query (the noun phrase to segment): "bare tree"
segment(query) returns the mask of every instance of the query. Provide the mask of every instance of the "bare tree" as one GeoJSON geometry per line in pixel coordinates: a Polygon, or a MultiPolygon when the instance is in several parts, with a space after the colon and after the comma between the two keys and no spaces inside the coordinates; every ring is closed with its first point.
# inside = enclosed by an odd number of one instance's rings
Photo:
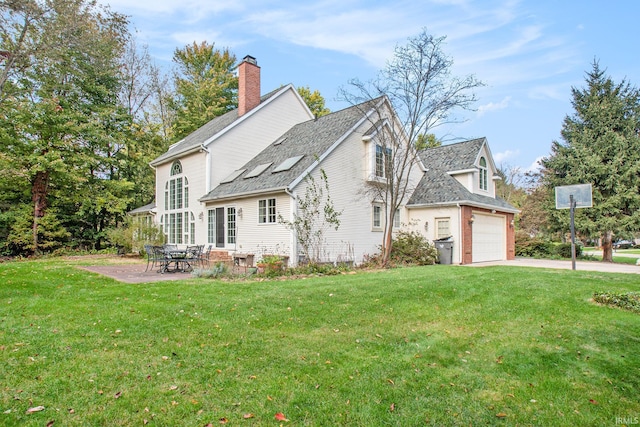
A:
{"type": "Polygon", "coordinates": [[[409,39],[406,45],[396,47],[392,59],[373,81],[364,83],[356,79],[349,82],[352,90],[340,89],[341,98],[353,105],[373,106],[375,113],[368,116],[373,128],[369,133],[375,143],[376,169],[366,192],[384,207],[385,221],[383,225],[382,260],[383,266],[389,262],[392,246],[393,225],[398,210],[413,190],[420,176],[417,170],[420,166],[418,155],[424,144],[425,138],[419,135],[432,133],[433,129],[443,124],[459,122],[452,114],[455,109],[470,109],[477,98],[472,90],[484,85],[472,75],[460,78],[451,75],[453,60],[444,54],[442,46],[446,37],[434,37],[423,30],[419,35],[409,39]],[[378,98],[380,102],[364,103],[378,98]]]}
{"type": "Polygon", "coordinates": [[[501,179],[496,184],[496,195],[514,206],[521,207],[524,199],[526,197],[526,193],[523,187],[525,177],[520,167],[510,165],[503,163],[498,168],[497,174],[501,179]]]}
{"type": "Polygon", "coordinates": [[[134,118],[140,119],[146,105],[153,95],[153,73],[158,71],[154,67],[147,46],[138,47],[136,40],[132,38],[128,42],[121,60],[122,62],[121,70],[122,74],[122,87],[119,96],[121,104],[126,108],[129,115],[134,118]]]}
{"type": "Polygon", "coordinates": [[[39,47],[33,39],[32,33],[45,12],[38,2],[31,0],[1,0],[0,5],[0,37],[2,44],[0,51],[0,101],[5,99],[7,95],[7,83],[31,66],[30,56],[34,54],[39,47]]]}

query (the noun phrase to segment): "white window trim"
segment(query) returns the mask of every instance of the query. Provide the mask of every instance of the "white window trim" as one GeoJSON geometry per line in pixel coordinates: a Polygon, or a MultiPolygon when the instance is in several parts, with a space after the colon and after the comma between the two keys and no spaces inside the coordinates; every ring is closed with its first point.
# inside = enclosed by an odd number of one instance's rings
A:
{"type": "Polygon", "coordinates": [[[258,225],[271,225],[277,223],[277,201],[275,197],[271,198],[262,199],[258,200],[258,225]],[[264,207],[261,206],[261,203],[264,203],[264,207]],[[273,205],[270,203],[273,202],[273,205]]]}
{"type": "Polygon", "coordinates": [[[384,227],[384,222],[385,218],[383,206],[381,203],[373,203],[371,211],[371,230],[377,232],[383,231],[384,227]],[[376,210],[380,211],[379,212],[379,225],[375,225],[376,219],[376,210]]]}
{"type": "Polygon", "coordinates": [[[479,190],[488,192],[488,164],[486,158],[482,156],[479,161],[479,177],[478,184],[479,190]],[[485,165],[484,166],[480,163],[484,160],[485,165]]]}
{"type": "Polygon", "coordinates": [[[441,217],[439,218],[435,218],[435,225],[434,229],[435,239],[439,239],[449,237],[452,235],[451,232],[451,218],[449,217],[441,217]],[[448,222],[448,233],[445,235],[439,235],[440,226],[440,222],[444,222],[444,221],[448,222]]]}

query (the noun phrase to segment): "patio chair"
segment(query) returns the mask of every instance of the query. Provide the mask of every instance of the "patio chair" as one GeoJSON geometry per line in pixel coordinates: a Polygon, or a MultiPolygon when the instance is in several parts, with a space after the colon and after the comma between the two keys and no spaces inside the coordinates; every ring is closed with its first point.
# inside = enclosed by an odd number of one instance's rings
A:
{"type": "Polygon", "coordinates": [[[186,251],[186,258],[191,268],[195,265],[201,265],[202,261],[202,253],[203,245],[199,245],[195,246],[187,246],[186,251]]]}
{"type": "Polygon", "coordinates": [[[153,269],[156,265],[160,266],[160,265],[164,260],[164,253],[159,253],[156,249],[162,247],[153,246],[148,244],[143,246],[147,255],[147,264],[145,272],[149,270],[149,268],[153,269]]]}
{"type": "Polygon", "coordinates": [[[152,269],[154,265],[158,265],[162,272],[166,271],[169,261],[170,261],[165,254],[165,250],[163,246],[152,246],[152,250],[154,263],[152,265],[152,269]]]}
{"type": "Polygon", "coordinates": [[[200,253],[200,262],[203,268],[206,266],[208,268],[210,265],[210,257],[213,245],[209,245],[207,249],[205,251],[204,249],[204,245],[201,246],[202,249],[200,253]]]}

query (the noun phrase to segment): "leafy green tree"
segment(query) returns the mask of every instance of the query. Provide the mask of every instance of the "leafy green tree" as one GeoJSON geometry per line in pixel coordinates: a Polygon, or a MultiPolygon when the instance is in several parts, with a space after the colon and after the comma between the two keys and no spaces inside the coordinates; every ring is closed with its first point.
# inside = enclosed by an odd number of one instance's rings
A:
{"type": "Polygon", "coordinates": [[[173,59],[179,68],[174,77],[176,96],[171,105],[175,113],[175,121],[173,125],[174,137],[178,139],[182,138],[214,118],[234,109],[237,105],[237,98],[238,80],[234,73],[236,66],[236,57],[227,49],[221,50],[215,49],[215,44],[209,44],[205,41],[199,44],[195,42],[180,49],[175,50],[173,59]]]}
{"type": "MultiPolygon", "coordinates": [[[[640,126],[640,91],[625,80],[616,84],[600,67],[598,62],[594,61],[591,71],[586,73],[586,88],[572,88],[572,102],[574,113],[565,117],[561,133],[562,141],[553,141],[551,155],[542,161],[544,183],[550,188],[563,185],[590,183],[593,189],[593,208],[577,209],[576,218],[576,230],[590,236],[599,235],[603,246],[603,261],[612,262],[612,240],[614,236],[638,231],[640,227],[640,138],[637,131],[640,126]]],[[[567,210],[555,211],[550,199],[547,204],[557,229],[568,230],[569,216],[567,210]]]]}
{"type": "MultiPolygon", "coordinates": [[[[92,179],[105,181],[113,178],[118,167],[117,151],[122,144],[122,132],[129,128],[130,119],[118,104],[117,95],[120,83],[119,57],[127,37],[127,21],[123,16],[101,8],[89,0],[49,0],[42,2],[30,1],[1,3],[3,22],[1,38],[13,49],[7,56],[21,58],[14,63],[2,62],[2,75],[7,76],[3,89],[6,96],[0,99],[0,119],[4,131],[0,132],[0,163],[13,174],[2,177],[5,184],[22,190],[12,209],[17,209],[15,218],[24,217],[22,205],[30,205],[31,219],[31,245],[19,245],[30,252],[38,252],[51,246],[43,239],[62,239],[67,234],[62,230],[45,234],[40,229],[40,224],[60,224],[55,226],[65,228],[79,209],[59,210],[56,206],[70,206],[73,200],[89,200],[96,195],[96,188],[87,189],[86,183],[92,179]]],[[[23,230],[16,229],[22,223],[17,220],[8,236],[24,236],[23,230]]],[[[124,195],[119,193],[111,195],[120,201],[124,195]]]]}
{"type": "Polygon", "coordinates": [[[441,141],[437,139],[435,135],[431,133],[429,134],[424,134],[422,133],[417,136],[416,141],[416,148],[419,150],[438,147],[442,145],[441,141]]]}
{"type": "Polygon", "coordinates": [[[311,90],[308,86],[297,88],[297,91],[303,99],[309,108],[316,118],[324,116],[331,112],[325,105],[325,100],[322,96],[318,90],[311,91],[311,90]]]}

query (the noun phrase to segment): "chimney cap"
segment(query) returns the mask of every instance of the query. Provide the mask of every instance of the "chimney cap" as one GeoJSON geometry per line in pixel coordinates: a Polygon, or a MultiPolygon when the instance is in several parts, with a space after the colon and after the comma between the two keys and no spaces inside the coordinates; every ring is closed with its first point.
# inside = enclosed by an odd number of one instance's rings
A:
{"type": "Polygon", "coordinates": [[[257,66],[257,61],[255,57],[248,55],[246,55],[243,59],[242,63],[243,62],[247,62],[257,66]]]}

